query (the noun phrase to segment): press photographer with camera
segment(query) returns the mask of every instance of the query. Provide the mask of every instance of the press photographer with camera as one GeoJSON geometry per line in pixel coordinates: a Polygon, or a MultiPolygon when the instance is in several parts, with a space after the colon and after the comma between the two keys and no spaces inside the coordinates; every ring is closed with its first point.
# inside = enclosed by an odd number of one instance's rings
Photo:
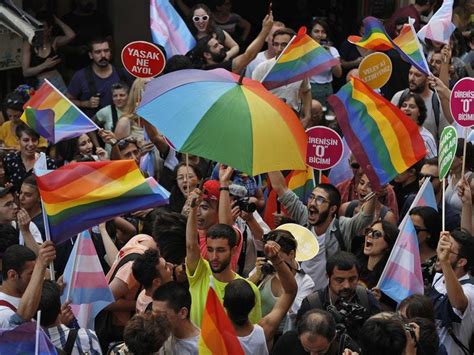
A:
{"type": "Polygon", "coordinates": [[[303,301],[297,316],[297,325],[304,314],[311,309],[319,309],[326,310],[332,314],[338,324],[344,325],[349,335],[357,342],[358,332],[364,322],[372,315],[380,312],[380,306],[378,302],[370,291],[359,284],[359,274],[360,272],[357,259],[353,254],[341,251],[329,257],[326,266],[326,270],[329,281],[328,286],[318,290],[307,297],[303,301]]]}
{"type": "Polygon", "coordinates": [[[231,211],[235,226],[242,232],[242,247],[237,266],[237,270],[240,275],[244,277],[248,276],[250,272],[255,266],[257,253],[263,251],[263,246],[262,239],[264,234],[270,232],[270,228],[265,222],[257,211],[257,205],[252,198],[248,197],[248,191],[246,187],[234,183],[229,186],[229,190],[231,202],[231,211]]]}
{"type": "MultiPolygon", "coordinates": [[[[304,240],[306,238],[312,238],[311,232],[304,227],[293,224],[285,224],[263,236],[263,242],[266,244],[271,241],[276,242],[281,248],[279,254],[280,258],[287,264],[295,278],[298,286],[298,290],[294,301],[286,317],[282,322],[280,329],[280,333],[288,330],[295,329],[295,323],[296,315],[301,305],[303,299],[316,289],[313,280],[302,270],[298,261],[301,260],[302,253],[298,251],[298,240],[301,241],[301,245],[307,245],[304,240]]],[[[279,277],[274,266],[269,261],[266,257],[258,257],[256,263],[256,267],[251,273],[248,279],[258,286],[261,295],[262,305],[262,317],[270,312],[284,291],[279,277]]],[[[318,251],[314,249],[314,255],[318,251]]]]}

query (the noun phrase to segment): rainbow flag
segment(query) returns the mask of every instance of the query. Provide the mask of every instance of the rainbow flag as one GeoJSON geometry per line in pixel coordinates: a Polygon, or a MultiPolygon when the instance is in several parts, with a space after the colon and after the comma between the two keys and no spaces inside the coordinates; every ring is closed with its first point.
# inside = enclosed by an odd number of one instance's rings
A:
{"type": "Polygon", "coordinates": [[[420,258],[417,235],[413,224],[410,217],[408,218],[396,241],[379,281],[378,286],[381,291],[398,303],[407,297],[414,294],[424,295],[424,289],[420,258]]]}
{"type": "Polygon", "coordinates": [[[153,42],[164,47],[167,59],[175,55],[183,55],[190,51],[195,46],[196,41],[183,20],[170,3],[170,0],[152,0],[150,3],[150,24],[153,42]]]}
{"type": "Polygon", "coordinates": [[[20,119],[39,134],[49,141],[54,144],[62,140],[77,137],[85,133],[93,131],[99,128],[89,118],[47,80],[45,81],[24,106],[24,111],[20,119]]]}
{"type": "Polygon", "coordinates": [[[67,291],[62,296],[62,302],[71,301],[71,307],[80,327],[90,329],[94,329],[94,321],[97,314],[109,304],[115,301],[114,297],[109,287],[89,232],[85,230],[77,239],[69,258],[63,276],[67,291]]]}
{"type": "Polygon", "coordinates": [[[198,345],[200,355],[244,355],[244,352],[238,339],[234,328],[227,316],[223,306],[217,295],[212,287],[209,287],[201,325],[201,332],[198,345]]]}
{"type": "MultiPolygon", "coordinates": [[[[37,326],[36,322],[26,322],[14,328],[10,329],[0,329],[0,354],[35,354],[37,326]]],[[[38,354],[43,355],[53,355],[57,354],[56,348],[53,345],[48,337],[43,330],[39,326],[38,347],[38,354]]]]}
{"type": "Polygon", "coordinates": [[[431,73],[420,43],[419,42],[416,32],[413,26],[414,19],[409,18],[409,24],[404,25],[398,37],[396,37],[393,41],[396,46],[399,50],[401,56],[407,60],[420,71],[428,75],[431,73]]]}
{"type": "Polygon", "coordinates": [[[312,167],[307,167],[307,170],[295,170],[290,173],[287,184],[288,188],[294,192],[299,198],[303,203],[306,203],[308,198],[314,189],[316,184],[315,183],[314,173],[312,167]]]}
{"type": "Polygon", "coordinates": [[[50,233],[51,240],[57,243],[61,243],[84,230],[117,216],[136,211],[168,204],[169,193],[152,178],[145,179],[134,161],[128,160],[121,161],[107,161],[72,163],[46,174],[37,176],[37,181],[47,219],[46,220],[50,233]]]}
{"type": "Polygon", "coordinates": [[[362,37],[354,35],[349,36],[348,39],[349,42],[366,49],[377,51],[386,51],[394,48],[393,44],[390,38],[387,34],[383,25],[377,18],[369,16],[363,20],[364,28],[364,36],[362,37]]]}
{"type": "Polygon", "coordinates": [[[330,53],[310,37],[306,33],[306,28],[302,27],[296,36],[294,36],[288,45],[276,60],[272,68],[269,70],[261,81],[264,86],[269,90],[301,80],[325,71],[340,63],[338,59],[333,57],[330,53]]]}
{"type": "Polygon", "coordinates": [[[441,6],[438,10],[430,19],[427,24],[420,29],[417,34],[418,38],[423,41],[427,39],[433,40],[441,43],[448,44],[452,33],[453,33],[456,28],[451,20],[452,16],[454,0],[444,0],[441,6]]]}
{"type": "Polygon", "coordinates": [[[382,186],[391,181],[394,177],[403,172],[425,156],[426,149],[417,125],[398,108],[373,90],[369,86],[359,79],[352,77],[350,81],[340,89],[338,93],[329,97],[329,102],[335,111],[338,123],[352,152],[361,166],[366,167],[366,173],[374,189],[382,186]]]}
{"type": "Polygon", "coordinates": [[[382,24],[378,19],[368,16],[364,21],[365,33],[363,37],[353,35],[348,37],[348,41],[363,48],[378,51],[386,51],[394,48],[400,55],[404,59],[426,75],[430,75],[430,71],[415,32],[413,25],[408,25],[410,29],[405,29],[398,37],[393,40],[387,34],[382,24]]]}

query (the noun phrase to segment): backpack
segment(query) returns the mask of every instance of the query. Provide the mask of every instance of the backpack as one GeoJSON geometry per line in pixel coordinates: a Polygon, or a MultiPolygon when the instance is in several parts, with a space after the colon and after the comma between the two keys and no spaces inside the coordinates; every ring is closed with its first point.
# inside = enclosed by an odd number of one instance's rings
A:
{"type": "MultiPolygon", "coordinates": [[[[438,136],[440,117],[440,104],[437,93],[433,91],[432,100],[432,104],[433,112],[435,117],[436,131],[436,138],[440,138],[438,136]]],[[[409,93],[410,92],[408,88],[402,92],[402,93],[398,102],[398,107],[402,103],[404,99],[409,93]]]]}
{"type": "MultiPolygon", "coordinates": [[[[322,300],[325,299],[325,294],[324,296],[325,289],[321,289],[307,296],[308,304],[309,302],[310,309],[323,309],[323,305],[322,300]]],[[[368,310],[370,309],[369,301],[367,291],[365,287],[357,285],[356,290],[356,294],[361,306],[368,310]]]]}
{"type": "MultiPolygon", "coordinates": [[[[462,343],[456,336],[452,327],[452,323],[460,323],[461,321],[460,317],[454,313],[447,294],[442,294],[437,291],[432,285],[426,294],[430,299],[433,304],[435,313],[435,318],[440,321],[440,327],[445,327],[448,333],[456,344],[464,353],[469,355],[471,353],[467,346],[462,343]]],[[[459,281],[461,285],[468,284],[474,285],[474,277],[469,277],[471,278],[459,281]]],[[[439,278],[435,283],[439,281],[439,278]]]]}

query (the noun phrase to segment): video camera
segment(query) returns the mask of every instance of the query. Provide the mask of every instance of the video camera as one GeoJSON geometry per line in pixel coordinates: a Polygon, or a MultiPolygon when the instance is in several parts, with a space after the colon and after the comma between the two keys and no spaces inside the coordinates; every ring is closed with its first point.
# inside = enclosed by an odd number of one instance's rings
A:
{"type": "Polygon", "coordinates": [[[346,302],[341,300],[337,303],[337,307],[334,305],[329,305],[326,310],[331,313],[335,320],[337,324],[343,324],[352,338],[357,339],[359,330],[363,324],[370,316],[369,312],[366,308],[359,304],[350,302],[346,302]]]}

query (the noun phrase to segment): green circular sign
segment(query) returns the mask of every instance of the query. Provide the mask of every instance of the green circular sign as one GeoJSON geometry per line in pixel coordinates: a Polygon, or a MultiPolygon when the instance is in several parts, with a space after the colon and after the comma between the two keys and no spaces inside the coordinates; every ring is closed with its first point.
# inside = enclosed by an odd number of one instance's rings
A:
{"type": "Polygon", "coordinates": [[[452,126],[448,126],[443,129],[440,139],[439,148],[439,179],[441,180],[445,178],[449,170],[454,159],[457,146],[457,134],[456,129],[452,126]]]}

